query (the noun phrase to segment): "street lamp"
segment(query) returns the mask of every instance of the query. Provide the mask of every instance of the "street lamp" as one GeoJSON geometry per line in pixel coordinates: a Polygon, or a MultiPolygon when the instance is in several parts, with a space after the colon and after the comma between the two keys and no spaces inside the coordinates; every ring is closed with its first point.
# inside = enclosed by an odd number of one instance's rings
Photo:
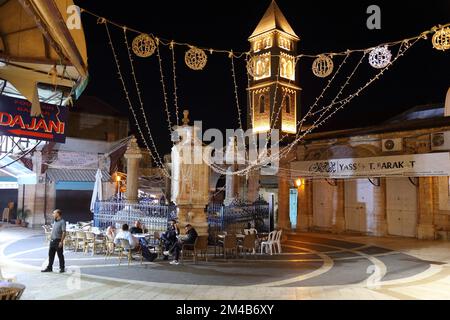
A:
{"type": "Polygon", "coordinates": [[[117,173],[116,177],[117,187],[117,198],[119,201],[120,195],[120,186],[121,178],[117,173]]]}

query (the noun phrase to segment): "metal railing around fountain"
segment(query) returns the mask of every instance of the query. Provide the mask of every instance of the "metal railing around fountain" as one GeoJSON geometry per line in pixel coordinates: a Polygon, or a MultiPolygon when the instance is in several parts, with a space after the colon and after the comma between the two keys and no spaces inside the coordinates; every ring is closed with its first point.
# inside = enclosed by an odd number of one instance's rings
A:
{"type": "Polygon", "coordinates": [[[256,228],[258,232],[271,232],[271,209],[269,204],[262,199],[260,197],[257,201],[250,203],[238,200],[235,201],[229,205],[226,205],[214,203],[209,204],[207,209],[208,213],[209,234],[216,233],[225,231],[233,233],[239,233],[250,226],[256,228]]]}
{"type": "Polygon", "coordinates": [[[168,205],[154,204],[146,202],[132,203],[128,203],[125,201],[96,201],[94,209],[94,226],[102,228],[117,224],[122,224],[126,223],[132,226],[135,220],[139,220],[144,224],[144,228],[150,233],[157,231],[166,231],[168,222],[171,219],[176,218],[176,205],[168,205]]]}
{"type": "MultiPolygon", "coordinates": [[[[117,224],[122,224],[126,223],[132,226],[135,220],[140,220],[144,225],[148,232],[163,231],[167,229],[168,221],[177,217],[177,209],[176,205],[168,205],[158,204],[142,201],[138,203],[128,203],[125,201],[96,201],[94,209],[94,226],[102,228],[117,224]]],[[[256,202],[250,203],[237,200],[229,205],[210,203],[207,207],[209,233],[213,234],[225,231],[230,232],[238,233],[249,226],[256,228],[258,232],[267,232],[271,231],[271,219],[272,215],[270,205],[262,199],[258,199],[256,202]]]]}

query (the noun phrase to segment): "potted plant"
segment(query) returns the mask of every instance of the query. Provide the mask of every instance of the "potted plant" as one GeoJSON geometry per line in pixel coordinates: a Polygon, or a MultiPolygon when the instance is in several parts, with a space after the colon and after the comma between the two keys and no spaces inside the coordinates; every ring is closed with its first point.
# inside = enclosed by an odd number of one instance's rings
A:
{"type": "Polygon", "coordinates": [[[26,227],[28,226],[28,222],[26,222],[26,218],[28,217],[31,212],[29,209],[20,209],[17,211],[17,215],[16,224],[19,225],[23,225],[21,226],[26,227]]]}

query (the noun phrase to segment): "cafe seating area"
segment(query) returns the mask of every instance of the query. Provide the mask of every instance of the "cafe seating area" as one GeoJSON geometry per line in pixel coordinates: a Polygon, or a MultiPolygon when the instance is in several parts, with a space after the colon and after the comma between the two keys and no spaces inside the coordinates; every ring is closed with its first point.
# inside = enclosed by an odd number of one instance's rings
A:
{"type": "MultiPolygon", "coordinates": [[[[270,255],[282,253],[281,243],[282,230],[276,230],[269,232],[259,232],[254,228],[245,228],[243,229],[233,229],[229,231],[216,232],[210,235],[199,235],[194,245],[183,245],[182,248],[180,262],[191,261],[196,264],[200,260],[206,262],[213,257],[217,259],[223,258],[224,260],[246,258],[251,257],[256,258],[260,255],[270,255]]],[[[83,255],[104,255],[105,260],[115,257],[118,258],[118,265],[121,265],[123,259],[125,258],[129,265],[135,260],[143,264],[144,260],[140,247],[136,250],[130,250],[130,245],[127,240],[120,240],[119,244],[114,244],[114,238],[106,234],[106,229],[98,227],[93,227],[93,222],[78,222],[77,224],[66,224],[66,236],[64,240],[64,245],[65,249],[83,255]]],[[[163,257],[163,242],[161,238],[162,231],[155,231],[149,234],[144,225],[145,233],[133,235],[138,238],[145,238],[150,247],[150,252],[158,254],[159,259],[163,257]]],[[[46,241],[49,242],[51,234],[51,226],[43,226],[46,241]]]]}

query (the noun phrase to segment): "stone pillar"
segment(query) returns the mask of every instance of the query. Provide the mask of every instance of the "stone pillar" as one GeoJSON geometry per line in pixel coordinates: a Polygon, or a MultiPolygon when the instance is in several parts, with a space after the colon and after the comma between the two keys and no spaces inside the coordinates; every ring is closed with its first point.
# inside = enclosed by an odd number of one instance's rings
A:
{"type": "Polygon", "coordinates": [[[385,236],[387,233],[387,229],[386,206],[386,178],[379,178],[380,182],[380,186],[375,186],[373,189],[373,204],[374,202],[373,209],[373,227],[369,230],[373,235],[378,236],[385,236]]]}
{"type": "Polygon", "coordinates": [[[345,186],[344,180],[336,180],[336,187],[334,187],[333,198],[333,205],[334,211],[332,231],[334,233],[340,233],[345,231],[345,189],[344,184],[345,186]]]}
{"type": "Polygon", "coordinates": [[[236,198],[239,198],[239,176],[231,174],[235,169],[235,165],[233,165],[227,169],[227,174],[225,178],[226,182],[225,187],[225,195],[224,204],[227,205],[231,204],[236,198]]]}
{"type": "Polygon", "coordinates": [[[248,180],[247,199],[252,202],[256,201],[259,195],[260,179],[260,170],[252,170],[249,174],[248,180]]]}
{"type": "Polygon", "coordinates": [[[308,231],[312,224],[313,219],[312,200],[312,194],[313,190],[312,185],[312,181],[308,181],[304,180],[304,183],[298,188],[297,217],[297,231],[308,231]]]}
{"type": "Polygon", "coordinates": [[[189,119],[187,118],[189,113],[186,109],[184,113],[183,126],[176,127],[176,131],[181,139],[172,149],[172,195],[171,199],[177,206],[177,213],[179,225],[183,228],[187,224],[191,224],[201,236],[208,234],[208,227],[207,216],[205,210],[209,200],[209,184],[210,168],[203,158],[204,154],[211,154],[210,147],[203,147],[202,142],[197,135],[197,128],[188,125],[189,119]]]}
{"type": "Polygon", "coordinates": [[[433,217],[433,177],[419,177],[419,192],[418,209],[419,213],[418,235],[418,239],[427,240],[435,240],[435,229],[433,217]]]}
{"type": "Polygon", "coordinates": [[[138,185],[139,187],[138,178],[139,164],[141,157],[142,159],[142,154],[135,138],[133,136],[128,145],[127,150],[124,156],[127,161],[127,182],[126,191],[127,201],[131,203],[136,203],[138,199],[138,185]]]}
{"type": "Polygon", "coordinates": [[[278,178],[278,223],[277,221],[278,228],[285,229],[290,229],[291,227],[290,219],[289,214],[289,198],[290,180],[287,176],[280,174],[278,178]]]}

